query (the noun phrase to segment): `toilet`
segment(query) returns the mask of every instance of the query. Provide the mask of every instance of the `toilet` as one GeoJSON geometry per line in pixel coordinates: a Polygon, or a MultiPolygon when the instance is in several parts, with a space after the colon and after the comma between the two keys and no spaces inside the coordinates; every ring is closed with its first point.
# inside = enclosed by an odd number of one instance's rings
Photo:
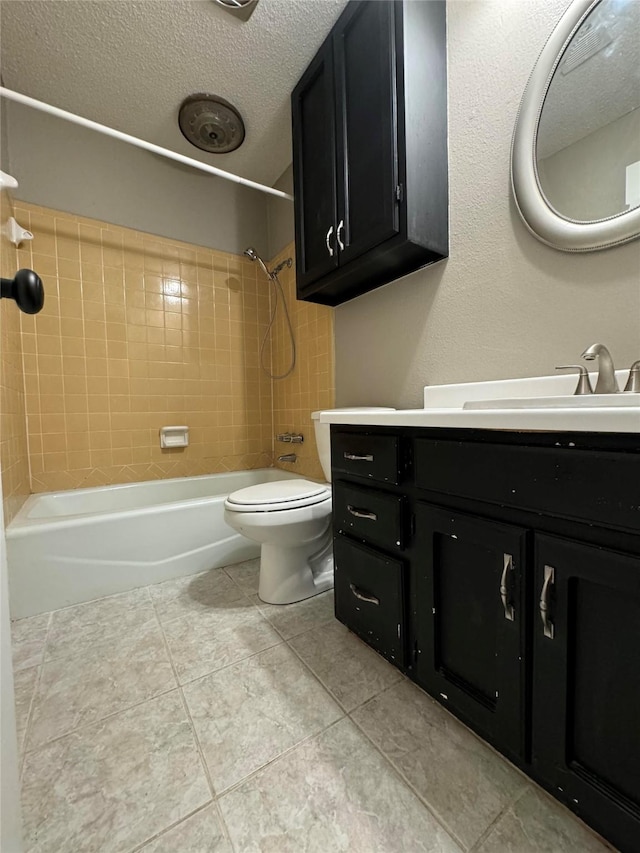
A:
{"type": "MultiPolygon", "coordinates": [[[[320,483],[305,479],[287,479],[244,488],[230,494],[225,503],[225,521],[230,527],[261,545],[259,584],[259,596],[262,601],[272,604],[289,604],[309,598],[333,587],[333,551],[331,521],[332,500],[330,483],[331,475],[330,424],[320,423],[320,411],[312,413],[317,449],[327,483],[320,483]]],[[[390,410],[382,407],[351,408],[331,411],[377,412],[390,410]]]]}

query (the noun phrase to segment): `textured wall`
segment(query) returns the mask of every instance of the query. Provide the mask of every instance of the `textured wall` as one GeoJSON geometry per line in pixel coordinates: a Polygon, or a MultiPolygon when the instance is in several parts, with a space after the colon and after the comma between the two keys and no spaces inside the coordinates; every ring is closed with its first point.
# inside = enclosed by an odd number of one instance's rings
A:
{"type": "MultiPolygon", "coordinates": [[[[284,251],[294,239],[294,207],[293,202],[269,196],[267,200],[267,219],[269,256],[272,257],[284,251]]],[[[293,168],[291,164],[273,186],[288,193],[293,194],[293,168]]]]}
{"type": "Polygon", "coordinates": [[[14,174],[20,185],[14,194],[17,199],[194,244],[234,253],[241,253],[247,245],[254,245],[263,255],[268,256],[265,194],[197,171],[61,120],[13,103],[7,103],[9,153],[14,174]]]}
{"type": "Polygon", "coordinates": [[[258,367],[258,347],[269,316],[269,291],[256,279],[257,266],[241,257],[168,240],[47,209],[17,203],[16,218],[34,233],[34,240],[19,252],[20,265],[34,268],[46,283],[45,309],[36,317],[21,316],[32,484],[33,492],[269,466],[271,462],[271,384],[258,367]],[[172,424],[188,424],[192,443],[186,450],[160,450],[158,428],[172,424]]]}
{"type": "MultiPolygon", "coordinates": [[[[29,471],[25,409],[24,380],[20,334],[20,311],[13,300],[5,299],[0,301],[0,466],[4,504],[4,518],[7,525],[19,509],[29,493],[29,471]]],[[[2,233],[0,237],[0,270],[2,277],[13,278],[19,267],[15,248],[2,233]]],[[[0,195],[0,221],[3,225],[13,213],[11,198],[5,190],[0,195]]]]}
{"type": "Polygon", "coordinates": [[[377,404],[419,407],[425,384],[523,376],[553,372],[554,365],[575,362],[586,345],[598,340],[609,344],[618,367],[640,357],[640,241],[605,251],[580,255],[558,252],[537,241],[523,225],[511,199],[509,171],[510,144],[516,113],[528,76],[549,33],[567,6],[567,0],[536,0],[532,2],[507,2],[503,0],[459,1],[448,4],[450,230],[451,258],[336,308],[336,368],[338,405],[377,404]]]}
{"type": "MultiPolygon", "coordinates": [[[[296,432],[304,434],[304,442],[298,445],[279,443],[275,444],[275,456],[295,451],[298,457],[296,464],[276,463],[276,466],[314,479],[325,480],[316,450],[314,428],[310,416],[312,411],[334,407],[334,360],[333,309],[296,300],[295,266],[283,269],[279,276],[289,309],[297,350],[296,367],[289,377],[273,381],[274,433],[296,432]]],[[[275,321],[273,360],[273,372],[277,375],[286,372],[291,359],[290,339],[281,303],[275,321]]],[[[294,245],[290,244],[271,261],[270,269],[288,257],[294,258],[294,245]]]]}

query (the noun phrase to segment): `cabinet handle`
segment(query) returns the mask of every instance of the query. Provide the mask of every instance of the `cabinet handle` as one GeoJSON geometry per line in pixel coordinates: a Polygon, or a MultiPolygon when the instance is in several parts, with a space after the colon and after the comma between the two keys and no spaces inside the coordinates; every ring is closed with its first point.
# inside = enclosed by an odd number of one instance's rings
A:
{"type": "Polygon", "coordinates": [[[374,458],[373,454],[367,454],[361,455],[345,452],[343,454],[344,459],[351,461],[362,461],[373,462],[374,458]]]}
{"type": "Polygon", "coordinates": [[[341,220],[339,224],[337,229],[336,236],[339,247],[341,251],[345,248],[344,244],[341,238],[341,232],[344,228],[344,220],[341,220]]]}
{"type": "Polygon", "coordinates": [[[544,632],[544,636],[550,639],[554,639],[554,625],[550,618],[550,600],[551,588],[554,584],[555,580],[555,568],[546,564],[544,567],[544,580],[540,599],[539,606],[544,632]]]}
{"type": "Polygon", "coordinates": [[[369,511],[365,509],[361,509],[357,508],[352,505],[347,505],[347,509],[349,513],[355,517],[375,521],[377,521],[378,517],[376,513],[369,511]]]}
{"type": "Polygon", "coordinates": [[[359,591],[355,585],[352,582],[350,585],[350,589],[353,594],[357,599],[365,602],[370,604],[379,605],[380,603],[379,599],[374,596],[367,595],[359,591]]]}
{"type": "Polygon", "coordinates": [[[333,224],[329,229],[326,236],[326,247],[331,258],[334,254],[334,250],[330,244],[330,241],[334,228],[333,224]]]}
{"type": "Polygon", "coordinates": [[[513,571],[513,555],[504,552],[503,557],[503,569],[500,584],[500,593],[505,619],[511,621],[515,621],[515,610],[513,605],[510,601],[510,592],[508,579],[510,571],[513,571]]]}

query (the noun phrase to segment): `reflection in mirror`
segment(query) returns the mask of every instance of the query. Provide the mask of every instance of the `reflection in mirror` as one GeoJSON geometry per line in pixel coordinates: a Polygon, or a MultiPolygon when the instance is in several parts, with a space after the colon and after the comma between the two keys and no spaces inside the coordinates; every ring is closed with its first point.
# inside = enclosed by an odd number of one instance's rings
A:
{"type": "Polygon", "coordinates": [[[593,9],[573,36],[557,66],[546,96],[539,122],[536,144],[536,161],[539,184],[548,202],[561,217],[584,222],[608,218],[640,206],[640,2],[636,0],[602,0],[593,9]]]}

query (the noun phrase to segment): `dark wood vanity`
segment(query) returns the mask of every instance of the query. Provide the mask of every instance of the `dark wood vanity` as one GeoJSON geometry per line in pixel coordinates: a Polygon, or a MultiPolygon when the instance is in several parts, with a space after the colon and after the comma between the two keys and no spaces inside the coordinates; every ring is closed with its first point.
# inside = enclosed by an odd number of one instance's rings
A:
{"type": "Polygon", "coordinates": [[[447,88],[446,77],[446,12],[444,0],[417,3],[410,0],[351,1],[292,93],[293,154],[297,281],[298,299],[334,306],[448,255],[447,88]]]}
{"type": "Polygon", "coordinates": [[[333,425],[331,434],[337,618],[625,853],[640,851],[640,435],[557,433],[333,425]]]}

